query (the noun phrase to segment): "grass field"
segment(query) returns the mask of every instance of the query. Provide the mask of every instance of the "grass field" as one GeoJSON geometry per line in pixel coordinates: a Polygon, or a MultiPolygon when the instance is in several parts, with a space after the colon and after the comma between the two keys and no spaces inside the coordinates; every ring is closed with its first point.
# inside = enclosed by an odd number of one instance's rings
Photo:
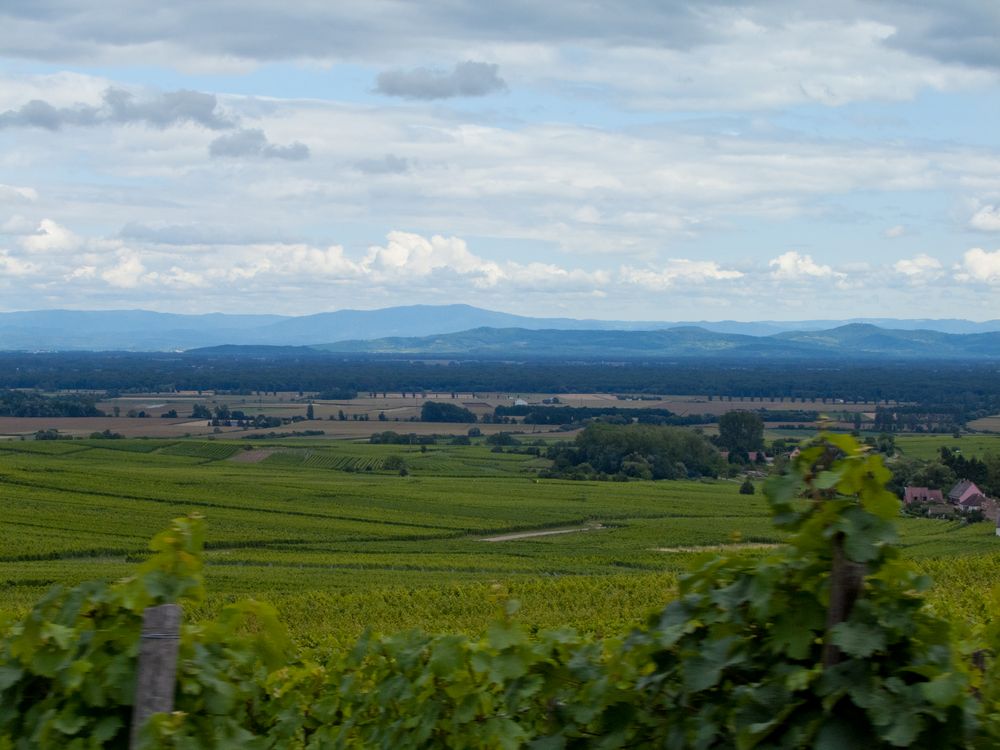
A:
{"type": "MultiPolygon", "coordinates": [[[[239,441],[116,440],[0,443],[0,609],[20,614],[52,584],[126,576],[143,555],[148,539],[174,517],[198,511],[208,520],[207,582],[211,597],[194,618],[234,599],[251,596],[274,602],[300,639],[352,638],[368,627],[384,631],[416,626],[431,629],[481,630],[509,597],[522,601],[521,619],[535,627],[568,625],[595,632],[619,632],[670,597],[677,577],[699,555],[736,542],[748,547],[747,554],[763,553],[753,547],[782,541],[769,522],[763,497],[738,495],[738,482],[576,482],[536,479],[545,461],[528,455],[491,452],[485,445],[428,447],[285,440],[273,444],[239,441]],[[488,543],[485,538],[506,533],[547,529],[567,532],[488,543]],[[384,468],[390,455],[406,462],[409,476],[384,468]]],[[[965,595],[973,603],[993,584],[990,572],[1000,561],[1000,541],[987,523],[963,527],[953,523],[908,519],[900,522],[905,552],[951,585],[940,590],[942,607],[965,595]],[[960,570],[968,585],[953,584],[960,570]]]]}
{"type": "Polygon", "coordinates": [[[896,446],[906,457],[918,459],[927,459],[938,458],[940,447],[947,447],[954,451],[959,451],[968,458],[981,457],[986,453],[1000,453],[1000,435],[965,435],[957,439],[949,435],[904,435],[896,438],[896,446]]]}

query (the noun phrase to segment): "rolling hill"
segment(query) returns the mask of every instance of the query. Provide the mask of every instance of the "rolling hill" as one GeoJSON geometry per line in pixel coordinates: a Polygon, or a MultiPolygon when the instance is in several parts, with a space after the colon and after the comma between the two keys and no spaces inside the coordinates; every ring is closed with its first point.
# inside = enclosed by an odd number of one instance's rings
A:
{"type": "Polygon", "coordinates": [[[398,354],[443,357],[518,358],[642,359],[703,357],[735,359],[827,359],[831,358],[852,359],[882,358],[887,359],[974,360],[1000,359],[1000,333],[952,334],[934,331],[885,329],[869,324],[849,324],[828,330],[788,332],[765,336],[714,332],[691,326],[652,331],[607,331],[529,330],[521,328],[478,328],[458,333],[412,338],[393,337],[371,340],[348,340],[315,347],[324,351],[348,354],[398,354]]]}

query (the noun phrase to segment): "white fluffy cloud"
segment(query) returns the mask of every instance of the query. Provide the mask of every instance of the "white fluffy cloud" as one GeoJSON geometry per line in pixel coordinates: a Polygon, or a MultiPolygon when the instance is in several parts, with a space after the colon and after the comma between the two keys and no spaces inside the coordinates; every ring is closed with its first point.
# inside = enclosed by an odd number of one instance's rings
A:
{"type": "Polygon", "coordinates": [[[920,254],[912,258],[902,259],[896,262],[893,267],[896,272],[910,279],[914,280],[938,276],[942,268],[941,262],[935,258],[925,254],[920,254]]]}
{"type": "Polygon", "coordinates": [[[21,241],[22,246],[30,253],[61,253],[75,250],[80,244],[80,238],[71,231],[50,219],[42,219],[34,233],[24,236],[21,241]]]}
{"type": "Polygon", "coordinates": [[[1000,284],[1000,249],[992,252],[979,248],[972,248],[964,253],[962,260],[956,270],[956,278],[962,281],[972,281],[990,284],[1000,284]]]}
{"type": "Polygon", "coordinates": [[[377,283],[403,283],[415,279],[427,279],[436,274],[452,274],[469,278],[477,288],[491,288],[503,285],[518,288],[533,288],[598,287],[609,282],[611,276],[605,271],[590,272],[579,269],[566,269],[554,264],[534,262],[525,264],[509,261],[499,262],[482,258],[469,250],[465,241],[456,237],[433,236],[428,238],[412,233],[396,231],[389,233],[385,246],[372,246],[360,264],[360,271],[377,283]]]}
{"type": "Polygon", "coordinates": [[[677,284],[702,284],[707,282],[740,279],[745,274],[737,270],[723,269],[716,261],[695,261],[687,259],[671,259],[661,268],[636,268],[624,265],[620,272],[620,277],[624,283],[633,284],[652,290],[665,290],[677,284]]]}
{"type": "Polygon", "coordinates": [[[803,316],[834,289],[839,303],[858,313],[875,314],[879,308],[864,308],[864,301],[876,295],[903,295],[916,284],[942,298],[959,293],[974,296],[1000,283],[1000,252],[971,248],[949,274],[941,260],[923,253],[884,264],[842,264],[838,270],[798,251],[787,251],[765,264],[748,264],[737,268],[716,260],[680,258],[648,263],[583,268],[543,261],[518,262],[474,251],[471,244],[460,237],[391,231],[383,243],[353,250],[339,244],[227,242],[176,246],[174,236],[101,237],[79,234],[48,218],[32,234],[17,238],[13,247],[0,251],[0,285],[8,298],[47,299],[59,305],[81,304],[73,300],[119,300],[118,304],[186,309],[192,296],[208,300],[247,299],[258,305],[277,298],[290,302],[281,308],[292,313],[316,309],[310,300],[368,300],[368,307],[395,304],[404,299],[432,302],[448,299],[504,309],[504,301],[547,300],[549,314],[564,314],[560,305],[573,305],[564,312],[576,316],[655,319],[690,319],[694,315],[667,315],[656,311],[664,299],[715,311],[711,317],[744,317],[747,306],[777,294],[803,316]],[[622,298],[634,303],[629,314],[620,306],[622,298]]]}
{"type": "Polygon", "coordinates": [[[128,289],[137,287],[142,280],[146,269],[137,253],[122,252],[115,264],[100,274],[102,279],[113,287],[128,289]]]}
{"type": "Polygon", "coordinates": [[[769,261],[769,266],[773,269],[772,273],[775,278],[785,280],[798,280],[811,278],[818,279],[843,277],[844,274],[834,271],[831,266],[816,263],[809,254],[801,254],[796,251],[789,251],[769,261]]]}

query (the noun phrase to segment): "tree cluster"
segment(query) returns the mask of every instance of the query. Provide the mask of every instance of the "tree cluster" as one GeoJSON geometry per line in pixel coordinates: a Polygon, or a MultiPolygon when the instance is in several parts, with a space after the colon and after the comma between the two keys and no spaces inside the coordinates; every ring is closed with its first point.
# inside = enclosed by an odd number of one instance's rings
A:
{"type": "Polygon", "coordinates": [[[70,395],[48,396],[39,393],[13,390],[0,390],[0,416],[9,417],[51,417],[55,418],[66,417],[104,417],[104,413],[96,408],[94,397],[81,395],[70,395]]]}
{"type": "Polygon", "coordinates": [[[590,423],[577,437],[572,446],[554,446],[545,454],[554,461],[552,468],[542,472],[539,476],[575,479],[680,479],[717,476],[722,468],[721,456],[702,434],[692,430],[678,427],[634,424],[628,425],[611,425],[603,423],[590,423]]]}
{"type": "Polygon", "coordinates": [[[421,422],[473,423],[477,422],[477,416],[469,410],[451,403],[428,400],[424,402],[421,411],[421,422]]]}

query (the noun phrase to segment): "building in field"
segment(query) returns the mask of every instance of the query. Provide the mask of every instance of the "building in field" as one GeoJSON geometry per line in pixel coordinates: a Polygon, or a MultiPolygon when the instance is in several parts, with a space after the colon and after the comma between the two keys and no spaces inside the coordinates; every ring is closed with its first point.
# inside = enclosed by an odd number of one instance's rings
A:
{"type": "Polygon", "coordinates": [[[995,521],[1000,517],[1000,502],[985,495],[974,482],[967,480],[961,480],[948,492],[948,501],[963,513],[980,512],[987,519],[995,521]]]}
{"type": "Polygon", "coordinates": [[[909,505],[913,503],[944,503],[944,498],[941,490],[935,490],[924,487],[908,487],[904,487],[904,494],[903,501],[905,505],[909,505]]]}
{"type": "Polygon", "coordinates": [[[972,480],[963,479],[956,484],[948,493],[948,499],[952,504],[959,505],[965,500],[974,496],[984,494],[972,480]]]}

